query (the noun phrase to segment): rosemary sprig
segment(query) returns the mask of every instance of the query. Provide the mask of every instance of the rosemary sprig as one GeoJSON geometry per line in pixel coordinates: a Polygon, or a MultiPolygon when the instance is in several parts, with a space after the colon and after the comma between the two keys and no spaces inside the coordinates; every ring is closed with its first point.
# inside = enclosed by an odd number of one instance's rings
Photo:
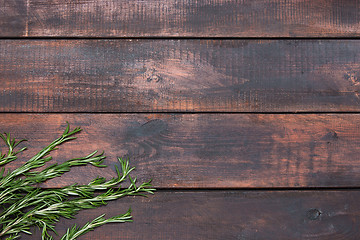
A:
{"type": "Polygon", "coordinates": [[[102,215],[96,218],[92,221],[90,223],[86,223],[83,227],[79,228],[75,225],[70,229],[68,229],[66,233],[61,239],[62,240],[73,240],[82,235],[92,230],[97,227],[101,226],[107,223],[115,223],[132,222],[131,215],[131,209],[129,209],[125,214],[106,219],[104,218],[105,214],[102,215]]]}
{"type": "MultiPolygon", "coordinates": [[[[105,158],[104,154],[95,151],[87,156],[80,158],[71,159],[61,164],[53,164],[40,171],[36,171],[37,168],[42,167],[52,158],[48,155],[62,143],[75,139],[74,135],[82,130],[79,128],[70,131],[69,123],[62,135],[40,151],[21,166],[13,171],[5,171],[4,165],[17,159],[17,154],[25,150],[26,146],[17,151],[15,149],[23,140],[17,141],[11,138],[10,134],[0,134],[0,138],[4,141],[8,149],[7,153],[0,152],[0,165],[2,168],[0,171],[0,205],[3,209],[0,213],[0,239],[6,238],[6,240],[16,239],[21,237],[20,233],[31,234],[30,229],[33,225],[42,229],[42,240],[49,240],[53,239],[48,230],[56,233],[55,229],[55,225],[61,217],[66,218],[73,218],[80,210],[85,209],[95,208],[102,205],[106,205],[106,201],[115,200],[126,196],[151,194],[156,190],[151,187],[150,181],[136,186],[136,178],[133,179],[130,174],[135,168],[129,166],[129,161],[118,158],[121,169],[116,166],[117,177],[107,180],[101,176],[94,179],[86,185],[81,185],[75,184],[56,189],[44,189],[35,186],[50,179],[58,177],[67,172],[74,166],[80,166],[88,164],[98,167],[107,167],[102,164],[105,158]],[[125,188],[121,188],[121,184],[128,179],[131,184],[125,188]],[[97,194],[97,190],[106,191],[101,193],[97,194]]],[[[67,230],[66,234],[62,236],[61,240],[73,240],[97,227],[107,223],[120,222],[131,222],[131,209],[127,213],[106,219],[102,215],[87,223],[82,228],[75,225],[67,230]]]]}

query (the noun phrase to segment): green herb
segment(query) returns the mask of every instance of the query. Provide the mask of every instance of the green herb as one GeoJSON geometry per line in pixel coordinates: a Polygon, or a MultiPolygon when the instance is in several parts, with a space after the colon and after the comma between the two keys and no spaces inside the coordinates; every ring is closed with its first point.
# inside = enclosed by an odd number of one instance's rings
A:
{"type": "MultiPolygon", "coordinates": [[[[130,173],[135,168],[129,166],[129,161],[118,158],[121,168],[116,167],[117,177],[107,180],[101,176],[96,178],[86,185],[81,185],[75,184],[56,189],[46,189],[37,187],[36,185],[50,179],[60,176],[64,173],[69,171],[71,167],[89,164],[98,167],[107,167],[102,164],[105,158],[103,154],[96,151],[85,157],[72,159],[60,164],[54,164],[40,171],[36,171],[36,169],[44,166],[52,158],[48,155],[51,151],[56,150],[59,145],[70,140],[75,139],[74,134],[80,132],[81,128],[76,128],[70,132],[69,123],[63,134],[18,168],[12,171],[5,171],[4,165],[17,159],[17,154],[25,150],[26,147],[16,151],[15,149],[23,140],[17,141],[11,138],[10,134],[0,134],[8,149],[7,153],[0,152],[0,190],[0,205],[3,209],[0,212],[0,239],[4,239],[8,240],[20,238],[20,233],[31,234],[30,227],[36,226],[42,229],[42,240],[49,240],[54,238],[49,234],[49,230],[56,233],[55,228],[55,224],[59,221],[60,217],[68,218],[73,218],[80,210],[94,208],[103,205],[108,201],[131,195],[144,195],[148,193],[152,194],[155,189],[151,188],[151,181],[136,185],[136,178],[131,178],[130,173]],[[125,188],[121,188],[120,184],[128,179],[130,181],[129,186],[125,188]],[[95,192],[100,189],[102,192],[95,192]]],[[[73,240],[89,231],[106,223],[123,222],[131,222],[131,208],[126,213],[107,219],[102,215],[81,227],[74,226],[68,229],[66,233],[60,240],[73,240]]]]}

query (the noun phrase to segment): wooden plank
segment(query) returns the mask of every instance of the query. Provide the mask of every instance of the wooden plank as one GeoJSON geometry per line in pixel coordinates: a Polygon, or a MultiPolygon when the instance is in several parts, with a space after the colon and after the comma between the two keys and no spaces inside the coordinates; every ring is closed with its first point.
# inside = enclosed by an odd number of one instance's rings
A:
{"type": "MultiPolygon", "coordinates": [[[[158,188],[216,188],[301,187],[360,187],[360,130],[358,126],[360,114],[274,114],[133,114],[0,114],[1,131],[10,132],[18,138],[25,138],[29,141],[21,145],[30,147],[26,156],[34,154],[60,135],[69,121],[73,127],[82,126],[84,130],[76,141],[64,145],[53,154],[55,161],[61,162],[71,158],[85,156],[95,150],[104,150],[108,158],[106,162],[110,167],[106,169],[91,167],[82,167],[76,168],[62,178],[49,181],[46,187],[57,187],[76,182],[84,185],[99,175],[109,178],[115,176],[114,167],[117,161],[115,157],[129,157],[132,164],[137,167],[136,175],[141,182],[153,179],[153,184],[158,188]]],[[[18,166],[26,157],[22,156],[13,166],[18,166]]]]}
{"type": "MultiPolygon", "coordinates": [[[[94,211],[81,212],[75,220],[61,220],[58,226],[59,233],[64,233],[66,228],[73,224],[82,225],[105,212],[108,217],[123,213],[131,206],[133,210],[134,223],[105,225],[77,239],[79,240],[102,239],[116,240],[121,239],[141,240],[146,239],[163,239],[186,240],[209,239],[213,240],[222,239],[267,239],[272,240],[305,239],[336,240],[340,239],[355,240],[360,237],[360,208],[359,201],[360,191],[308,191],[272,192],[252,191],[248,192],[238,191],[217,192],[159,192],[148,198],[128,198],[120,199],[94,211]]],[[[32,238],[25,239],[40,239],[38,233],[32,238]]]]}
{"type": "Polygon", "coordinates": [[[88,0],[84,1],[56,0],[1,0],[0,31],[1,36],[12,36],[31,37],[38,36],[61,37],[75,36],[90,37],[141,37],[148,36],[175,37],[179,36],[196,37],[356,37],[360,36],[360,0],[337,0],[325,1],[299,0],[295,1],[279,0],[254,0],[250,1],[238,0],[142,0],[130,1],[120,0],[98,1],[88,0]]]}
{"type": "Polygon", "coordinates": [[[27,10],[26,5],[24,0],[0,0],[0,37],[13,36],[26,36],[27,28],[26,30],[27,20],[27,10]]]}
{"type": "Polygon", "coordinates": [[[273,40],[269,41],[247,40],[20,40],[3,40],[0,45],[0,111],[5,112],[175,112],[206,112],[210,111],[243,112],[290,112],[313,111],[317,112],[346,111],[360,111],[359,91],[360,87],[360,41],[354,40],[335,41],[331,40],[273,40]]]}

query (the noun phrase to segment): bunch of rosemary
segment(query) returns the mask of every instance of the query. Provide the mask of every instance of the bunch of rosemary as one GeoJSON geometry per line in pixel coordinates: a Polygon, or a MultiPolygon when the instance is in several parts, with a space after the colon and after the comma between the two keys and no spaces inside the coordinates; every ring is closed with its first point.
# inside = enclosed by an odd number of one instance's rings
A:
{"type": "MultiPolygon", "coordinates": [[[[30,227],[35,226],[39,227],[42,231],[42,240],[48,240],[53,239],[48,230],[55,232],[55,224],[59,221],[60,217],[69,218],[73,218],[80,210],[84,209],[95,208],[104,204],[108,201],[131,195],[143,195],[147,193],[152,193],[156,189],[151,188],[150,182],[146,182],[136,186],[136,178],[131,178],[130,173],[135,168],[129,166],[129,161],[119,158],[121,170],[116,166],[117,177],[107,181],[105,178],[101,177],[96,178],[86,185],[81,185],[75,184],[57,189],[45,189],[36,187],[36,185],[50,179],[60,176],[64,173],[69,171],[71,167],[89,164],[98,167],[107,167],[101,164],[105,157],[103,153],[99,154],[96,151],[85,157],[72,159],[60,164],[54,164],[36,172],[36,169],[45,165],[51,158],[48,154],[64,142],[77,138],[72,136],[82,130],[77,128],[70,132],[69,123],[63,134],[18,168],[12,171],[5,171],[4,166],[0,171],[0,206],[3,208],[0,211],[0,239],[4,239],[8,240],[20,238],[20,233],[31,234],[30,227]],[[125,188],[121,188],[119,184],[123,183],[126,179],[130,180],[129,186],[125,188]],[[102,190],[99,194],[96,190],[102,190]]],[[[106,223],[123,222],[131,222],[131,208],[126,213],[113,217],[107,219],[102,215],[81,227],[74,226],[68,229],[66,233],[61,238],[61,240],[73,240],[91,230],[106,223]]],[[[17,151],[14,149],[24,140],[18,141],[11,138],[10,134],[0,134],[0,136],[8,148],[8,152],[4,154],[0,152],[0,167],[17,159],[16,155],[26,149],[26,146],[17,151]]]]}

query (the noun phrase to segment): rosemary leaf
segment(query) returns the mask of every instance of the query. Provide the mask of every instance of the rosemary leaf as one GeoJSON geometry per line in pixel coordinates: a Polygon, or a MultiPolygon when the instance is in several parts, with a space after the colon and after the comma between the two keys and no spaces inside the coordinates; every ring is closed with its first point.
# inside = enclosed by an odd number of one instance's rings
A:
{"type": "MultiPolygon", "coordinates": [[[[17,159],[17,154],[27,149],[25,146],[16,152],[15,148],[25,140],[17,141],[7,133],[0,135],[8,149],[6,153],[0,152],[0,192],[0,225],[0,239],[11,240],[21,238],[21,233],[30,234],[31,227],[36,226],[42,229],[42,240],[52,240],[53,238],[49,231],[56,233],[55,225],[61,217],[66,218],[74,218],[79,211],[105,205],[109,201],[118,199],[127,196],[152,194],[156,190],[151,187],[151,181],[136,185],[136,178],[132,178],[130,174],[135,168],[129,166],[129,161],[118,157],[120,168],[115,165],[117,177],[107,180],[102,177],[97,177],[86,185],[73,184],[56,189],[45,189],[37,187],[38,184],[59,176],[69,171],[72,167],[90,164],[96,167],[107,167],[102,164],[105,158],[104,153],[99,153],[95,151],[84,157],[71,159],[60,164],[53,164],[40,171],[35,171],[51,160],[49,154],[62,144],[76,138],[74,135],[80,132],[80,127],[70,131],[69,123],[62,135],[40,151],[18,168],[11,171],[5,171],[4,165],[17,159]],[[121,188],[121,184],[128,179],[130,184],[127,188],[121,188]],[[97,193],[100,189],[102,193],[97,193]]],[[[127,212],[107,219],[102,215],[80,227],[75,225],[67,230],[66,234],[62,236],[60,240],[72,240],[94,229],[107,223],[116,223],[131,222],[131,209],[127,212]]]]}

